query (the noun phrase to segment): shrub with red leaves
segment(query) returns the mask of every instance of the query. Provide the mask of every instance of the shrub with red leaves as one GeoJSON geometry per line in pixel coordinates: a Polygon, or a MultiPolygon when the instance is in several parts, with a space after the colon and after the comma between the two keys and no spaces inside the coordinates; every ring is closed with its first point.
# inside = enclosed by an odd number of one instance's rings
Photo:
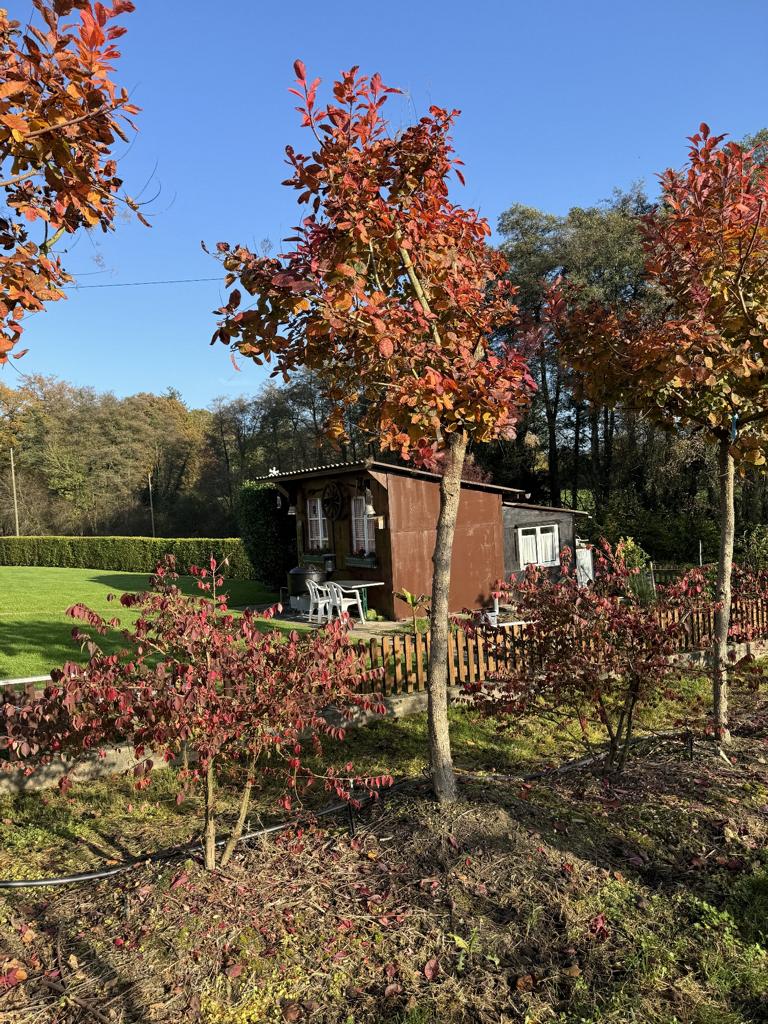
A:
{"type": "MultiPolygon", "coordinates": [[[[306,763],[306,754],[321,755],[323,738],[344,739],[344,729],[329,722],[328,709],[349,720],[357,709],[384,713],[380,696],[364,692],[381,674],[365,668],[364,652],[350,643],[345,622],[334,622],[316,632],[285,634],[262,626],[275,613],[275,608],[258,615],[248,611],[237,617],[228,610],[220,567],[213,558],[207,568],[192,568],[202,594],[190,598],[179,591],[173,558],[168,557],[157,569],[148,593],[122,595],[121,604],[139,609],[134,631],[125,633],[126,647],[120,654],[104,655],[89,633],[76,626],[72,636],[88,648],[89,660],[84,666],[71,661],[52,674],[52,682],[40,699],[4,705],[5,734],[0,743],[30,770],[62,753],[78,756],[109,743],[132,743],[140,762],[135,771],[139,788],[149,785],[153,752],[169,762],[181,760],[184,780],[205,786],[205,866],[213,868],[216,862],[216,794],[220,777],[239,778],[243,786],[238,817],[220,861],[225,866],[243,829],[254,784],[268,779],[282,784],[281,805],[289,812],[298,793],[318,779],[341,799],[352,799],[352,790],[373,792],[392,782],[390,775],[371,779],[353,778],[348,764],[341,773],[329,767],[319,773],[306,763]]],[[[80,604],[67,611],[99,634],[113,624],[80,604]]]]}
{"type": "Polygon", "coordinates": [[[604,762],[606,772],[621,771],[627,759],[638,704],[651,704],[667,692],[673,670],[668,659],[675,649],[675,631],[661,626],[653,606],[642,604],[629,584],[636,571],[627,567],[620,551],[604,541],[595,549],[595,581],[587,586],[579,583],[569,548],[561,551],[561,576],[555,579],[538,566],[528,566],[524,579],[497,585],[510,595],[525,626],[530,657],[513,669],[506,669],[466,688],[473,704],[483,713],[513,720],[532,712],[559,722],[570,721],[579,723],[584,742],[590,747],[591,728],[601,727],[607,735],[608,749],[604,762]]]}

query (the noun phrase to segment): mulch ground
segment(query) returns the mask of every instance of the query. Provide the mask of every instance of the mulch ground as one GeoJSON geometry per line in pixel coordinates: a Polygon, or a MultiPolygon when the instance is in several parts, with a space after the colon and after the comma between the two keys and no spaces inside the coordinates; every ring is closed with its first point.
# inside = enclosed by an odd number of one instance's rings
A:
{"type": "Polygon", "coordinates": [[[612,784],[584,770],[527,783],[507,777],[461,776],[461,802],[444,811],[417,780],[359,816],[357,834],[313,827],[244,846],[225,873],[207,874],[195,859],[142,867],[118,879],[53,890],[21,890],[0,895],[0,1020],[5,1024],[143,1024],[174,1021],[237,1024],[266,1021],[369,1022],[517,1022],[691,1024],[759,1024],[768,1018],[768,704],[756,698],[739,710],[729,764],[702,738],[690,758],[683,743],[650,740],[620,779],[612,784]]]}

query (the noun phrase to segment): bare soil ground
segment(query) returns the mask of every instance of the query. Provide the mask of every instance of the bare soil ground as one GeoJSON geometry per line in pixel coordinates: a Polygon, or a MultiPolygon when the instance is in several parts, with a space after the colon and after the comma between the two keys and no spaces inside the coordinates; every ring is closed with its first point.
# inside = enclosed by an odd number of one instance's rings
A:
{"type": "MultiPolygon", "coordinates": [[[[562,1024],[764,1024],[768,1019],[768,701],[750,695],[739,706],[728,764],[704,738],[695,744],[692,761],[683,743],[649,739],[621,779],[610,783],[584,770],[524,783],[508,765],[474,756],[461,776],[461,803],[446,810],[437,807],[419,777],[360,816],[354,838],[340,828],[309,828],[245,846],[224,873],[206,874],[195,858],[139,868],[120,878],[76,887],[0,892],[0,978],[1,1024],[142,1024],[172,1022],[250,1024],[265,1021],[430,1023],[434,1022],[558,1022],[562,1024]]],[[[403,760],[393,723],[382,723],[374,733],[378,756],[403,760]]],[[[63,863],[51,844],[34,855],[35,871],[63,863]]],[[[181,837],[175,818],[168,827],[168,840],[181,837]]]]}

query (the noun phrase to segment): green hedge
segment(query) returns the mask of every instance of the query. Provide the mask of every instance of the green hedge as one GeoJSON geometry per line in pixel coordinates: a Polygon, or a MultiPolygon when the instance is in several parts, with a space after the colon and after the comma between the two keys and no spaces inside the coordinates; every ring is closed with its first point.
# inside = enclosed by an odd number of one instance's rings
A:
{"type": "Polygon", "coordinates": [[[60,567],[148,573],[153,571],[157,563],[166,554],[174,554],[180,572],[185,572],[190,565],[206,565],[212,553],[218,559],[229,558],[229,566],[224,575],[231,579],[254,579],[254,571],[243,544],[239,538],[161,538],[108,536],[81,537],[31,536],[27,537],[0,537],[0,565],[60,567]]]}

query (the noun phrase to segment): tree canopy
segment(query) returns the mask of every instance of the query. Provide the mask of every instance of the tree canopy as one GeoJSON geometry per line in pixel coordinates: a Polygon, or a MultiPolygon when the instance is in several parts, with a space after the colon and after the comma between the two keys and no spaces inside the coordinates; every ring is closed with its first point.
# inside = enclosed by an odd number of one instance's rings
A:
{"type": "Polygon", "coordinates": [[[0,181],[5,209],[0,219],[0,365],[5,361],[23,333],[22,316],[43,309],[46,302],[63,298],[62,286],[70,279],[53,248],[60,238],[86,228],[111,229],[120,199],[142,217],[135,202],[121,193],[122,184],[111,148],[117,138],[127,141],[138,108],[129,102],[128,93],[111,79],[119,53],[115,43],[126,30],[112,21],[135,8],[129,0],[115,0],[111,7],[85,0],[32,0],[42,23],[22,26],[0,8],[0,181]],[[73,22],[64,21],[77,10],[79,16],[73,22]]]}

